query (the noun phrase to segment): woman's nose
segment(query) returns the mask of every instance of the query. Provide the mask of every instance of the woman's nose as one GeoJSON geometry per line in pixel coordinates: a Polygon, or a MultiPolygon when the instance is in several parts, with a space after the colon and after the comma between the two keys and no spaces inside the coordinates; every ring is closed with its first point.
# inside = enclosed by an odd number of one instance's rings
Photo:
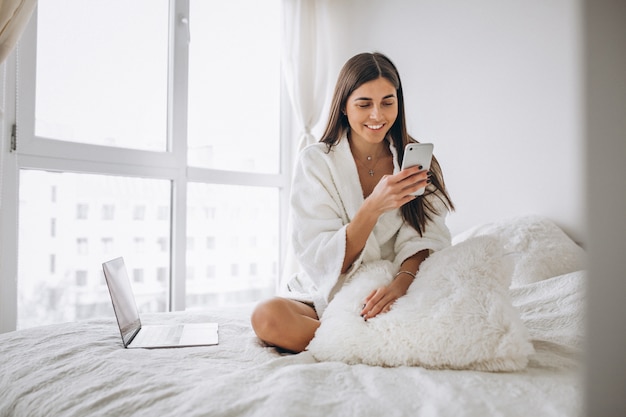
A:
{"type": "Polygon", "coordinates": [[[380,113],[380,107],[376,105],[372,105],[372,110],[370,114],[370,118],[375,119],[377,119],[380,113]]]}

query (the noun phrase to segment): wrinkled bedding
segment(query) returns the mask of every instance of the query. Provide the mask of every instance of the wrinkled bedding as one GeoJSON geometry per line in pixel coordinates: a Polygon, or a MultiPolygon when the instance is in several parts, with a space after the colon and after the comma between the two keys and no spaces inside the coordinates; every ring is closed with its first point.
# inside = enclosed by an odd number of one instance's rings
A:
{"type": "Polygon", "coordinates": [[[585,272],[579,271],[513,289],[512,298],[531,334],[536,353],[531,356],[527,370],[511,373],[494,373],[471,371],[429,370],[418,367],[388,368],[315,361],[308,352],[295,355],[281,353],[260,343],[249,326],[249,316],[252,306],[217,311],[152,314],[144,318],[145,323],[218,321],[220,325],[220,345],[207,347],[148,350],[124,348],[114,319],[99,319],[23,330],[0,335],[0,416],[87,416],[91,415],[178,416],[381,416],[575,416],[581,414],[581,353],[585,272]]]}
{"type": "Polygon", "coordinates": [[[492,416],[582,416],[582,345],[584,341],[584,307],[586,275],[577,246],[570,248],[568,239],[544,219],[524,218],[472,230],[456,241],[490,233],[504,239],[505,248],[516,255],[518,279],[510,289],[511,299],[530,335],[534,350],[525,369],[517,372],[492,372],[426,369],[418,366],[383,367],[339,362],[317,362],[308,351],[298,354],[286,354],[264,345],[254,335],[248,321],[253,305],[193,312],[180,312],[143,315],[143,324],[214,321],[220,324],[220,344],[216,346],[154,350],[124,349],[114,317],[40,327],[0,334],[0,416],[314,416],[425,416],[492,416]]]}

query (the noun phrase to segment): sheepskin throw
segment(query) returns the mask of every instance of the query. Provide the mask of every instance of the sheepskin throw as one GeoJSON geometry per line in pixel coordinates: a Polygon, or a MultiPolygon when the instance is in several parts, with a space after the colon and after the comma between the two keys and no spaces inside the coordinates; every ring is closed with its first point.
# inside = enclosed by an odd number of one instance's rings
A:
{"type": "Polygon", "coordinates": [[[351,364],[361,363],[377,366],[419,366],[438,369],[468,369],[486,371],[517,371],[525,368],[530,354],[534,352],[528,333],[509,297],[509,287],[511,282],[512,264],[503,253],[500,241],[490,235],[471,238],[433,254],[422,263],[419,273],[406,295],[397,300],[390,311],[367,321],[360,316],[363,301],[372,290],[390,282],[394,274],[391,263],[382,261],[363,265],[347,284],[336,294],[321,318],[321,325],[307,348],[318,361],[339,361],[351,364]]]}

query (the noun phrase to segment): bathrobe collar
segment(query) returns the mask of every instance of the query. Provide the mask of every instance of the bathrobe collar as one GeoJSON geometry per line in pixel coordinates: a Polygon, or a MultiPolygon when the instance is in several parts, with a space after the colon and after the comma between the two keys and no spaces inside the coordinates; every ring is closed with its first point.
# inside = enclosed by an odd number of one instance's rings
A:
{"type": "MultiPolygon", "coordinates": [[[[341,190],[340,193],[346,214],[350,222],[353,219],[356,213],[363,204],[364,200],[356,163],[350,149],[348,138],[344,135],[333,148],[336,161],[336,167],[338,174],[338,179],[335,185],[341,190]]],[[[380,259],[380,244],[389,240],[398,230],[403,220],[399,208],[385,213],[379,217],[378,221],[373,231],[369,237],[363,252],[363,260],[376,259],[380,259]]],[[[392,141],[386,139],[393,156],[394,174],[400,171],[397,153],[392,141]]]]}

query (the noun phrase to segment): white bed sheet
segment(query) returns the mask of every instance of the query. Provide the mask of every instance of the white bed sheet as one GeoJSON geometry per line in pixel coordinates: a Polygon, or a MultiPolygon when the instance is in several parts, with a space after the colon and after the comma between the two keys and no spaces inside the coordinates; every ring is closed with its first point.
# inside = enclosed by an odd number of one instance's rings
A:
{"type": "Polygon", "coordinates": [[[585,271],[579,271],[512,289],[512,297],[531,334],[536,351],[525,371],[513,373],[491,373],[471,371],[429,370],[417,367],[386,368],[330,362],[316,362],[309,353],[283,354],[261,344],[250,329],[249,316],[252,306],[216,311],[154,314],[145,316],[144,323],[219,321],[221,342],[218,346],[156,350],[124,349],[114,319],[108,318],[34,328],[0,335],[0,416],[88,416],[92,415],[131,416],[409,416],[581,416],[581,346],[583,338],[585,271]]]}

